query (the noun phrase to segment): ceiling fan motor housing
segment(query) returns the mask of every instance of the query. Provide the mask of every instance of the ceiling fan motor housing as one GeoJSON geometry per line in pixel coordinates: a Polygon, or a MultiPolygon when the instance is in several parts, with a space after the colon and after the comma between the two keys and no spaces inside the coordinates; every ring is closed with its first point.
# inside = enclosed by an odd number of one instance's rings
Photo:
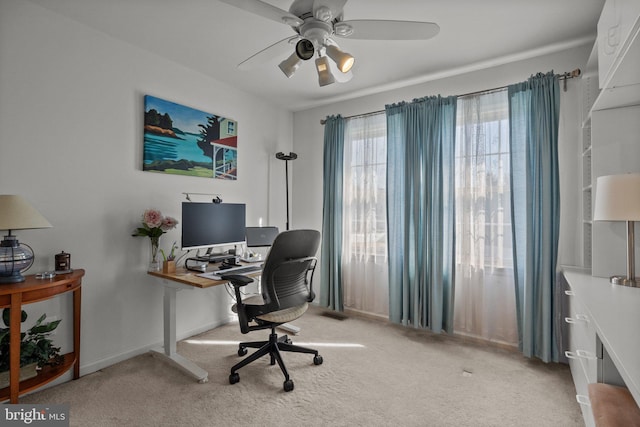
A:
{"type": "Polygon", "coordinates": [[[299,28],[299,32],[302,37],[312,42],[316,50],[319,51],[324,45],[326,39],[332,35],[333,29],[332,24],[312,18],[308,18],[299,28]]]}

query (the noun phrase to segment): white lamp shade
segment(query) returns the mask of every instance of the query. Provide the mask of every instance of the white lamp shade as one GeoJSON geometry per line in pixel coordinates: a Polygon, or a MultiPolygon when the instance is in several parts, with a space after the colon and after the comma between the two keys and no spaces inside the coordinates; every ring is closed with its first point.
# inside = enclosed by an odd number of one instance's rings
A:
{"type": "Polygon", "coordinates": [[[320,57],[315,60],[319,81],[319,86],[325,86],[334,83],[335,79],[330,70],[329,62],[327,57],[320,57]]]}
{"type": "Polygon", "coordinates": [[[0,230],[12,230],[27,229],[48,228],[53,227],[45,218],[22,197],[17,195],[0,195],[0,230]]]}
{"type": "Polygon", "coordinates": [[[279,64],[279,67],[285,75],[289,78],[296,72],[300,65],[301,60],[295,52],[286,59],[279,64]]]}
{"type": "Polygon", "coordinates": [[[354,57],[351,55],[342,51],[335,45],[330,44],[326,46],[326,52],[329,57],[334,60],[337,65],[339,70],[344,73],[348,72],[352,67],[354,63],[354,57]]]}
{"type": "Polygon", "coordinates": [[[596,184],[596,194],[594,212],[594,221],[640,221],[640,173],[631,173],[629,174],[611,175],[598,177],[596,184]]]}

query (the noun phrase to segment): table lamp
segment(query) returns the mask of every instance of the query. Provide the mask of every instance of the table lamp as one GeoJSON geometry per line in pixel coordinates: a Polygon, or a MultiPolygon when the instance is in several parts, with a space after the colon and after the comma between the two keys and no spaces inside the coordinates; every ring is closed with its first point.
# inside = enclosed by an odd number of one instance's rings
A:
{"type": "Polygon", "coordinates": [[[611,276],[611,283],[627,286],[640,287],[640,279],[635,276],[635,258],[634,247],[635,243],[634,230],[634,221],[640,221],[640,173],[630,173],[628,174],[601,176],[597,178],[594,214],[594,221],[626,221],[627,225],[627,276],[611,276]]]}
{"type": "Polygon", "coordinates": [[[17,195],[0,195],[0,230],[8,230],[8,233],[0,243],[0,284],[5,283],[14,283],[21,282],[25,280],[21,273],[33,265],[34,257],[33,251],[29,246],[19,242],[16,237],[12,234],[12,230],[47,228],[53,227],[44,217],[23,198],[17,195]]]}

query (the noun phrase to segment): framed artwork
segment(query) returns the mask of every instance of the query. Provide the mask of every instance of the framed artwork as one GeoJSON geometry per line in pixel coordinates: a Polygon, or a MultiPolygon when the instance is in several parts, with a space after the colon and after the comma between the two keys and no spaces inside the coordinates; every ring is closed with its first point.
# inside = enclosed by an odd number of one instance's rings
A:
{"type": "Polygon", "coordinates": [[[143,171],[232,180],[237,180],[237,122],[228,118],[198,110],[145,94],[144,101],[145,110],[144,117],[144,148],[143,171]]]}

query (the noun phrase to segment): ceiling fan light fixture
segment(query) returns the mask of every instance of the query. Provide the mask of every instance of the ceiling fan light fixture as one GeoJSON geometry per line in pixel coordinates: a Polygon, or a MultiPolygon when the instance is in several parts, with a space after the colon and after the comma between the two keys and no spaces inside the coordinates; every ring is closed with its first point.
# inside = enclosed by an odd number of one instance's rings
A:
{"type": "Polygon", "coordinates": [[[346,73],[351,70],[352,66],[354,65],[355,59],[352,55],[344,52],[339,48],[334,45],[330,44],[326,46],[326,52],[329,57],[337,64],[338,68],[342,73],[346,73]]]}
{"type": "Polygon", "coordinates": [[[284,74],[289,78],[296,72],[299,67],[301,63],[301,59],[298,57],[297,52],[294,52],[286,59],[279,64],[279,67],[284,74]]]}
{"type": "Polygon", "coordinates": [[[320,57],[315,60],[316,65],[317,73],[318,71],[319,85],[322,87],[334,83],[335,79],[330,70],[328,57],[320,57]]]}
{"type": "Polygon", "coordinates": [[[306,39],[301,39],[296,45],[295,52],[300,59],[305,60],[311,59],[315,53],[315,49],[313,44],[310,40],[306,39]]]}

